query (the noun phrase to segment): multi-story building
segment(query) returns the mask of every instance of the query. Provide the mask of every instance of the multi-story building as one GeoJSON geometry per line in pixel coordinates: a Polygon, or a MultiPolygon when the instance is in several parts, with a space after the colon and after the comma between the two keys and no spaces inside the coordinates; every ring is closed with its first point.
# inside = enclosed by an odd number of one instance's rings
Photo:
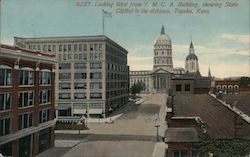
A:
{"type": "Polygon", "coordinates": [[[54,91],[54,69],[55,61],[54,56],[11,46],[1,44],[0,47],[0,153],[5,156],[22,157],[31,157],[49,148],[54,146],[54,128],[55,122],[54,91]]]}
{"type": "Polygon", "coordinates": [[[56,93],[55,97],[57,112],[58,116],[69,116],[80,115],[100,117],[105,117],[106,114],[122,105],[127,103],[128,99],[129,85],[129,68],[127,64],[127,50],[122,47],[107,37],[102,35],[100,36],[89,36],[67,37],[55,37],[33,38],[23,38],[15,37],[14,44],[17,46],[37,51],[42,51],[51,54],[55,54],[58,63],[56,66],[56,93]]]}

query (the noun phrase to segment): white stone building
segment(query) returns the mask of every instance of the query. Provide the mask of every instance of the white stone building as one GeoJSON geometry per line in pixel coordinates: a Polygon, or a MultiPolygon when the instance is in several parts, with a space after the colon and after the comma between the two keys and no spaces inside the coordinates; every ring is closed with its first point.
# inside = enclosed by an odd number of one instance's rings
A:
{"type": "Polygon", "coordinates": [[[55,73],[56,77],[55,83],[56,87],[55,92],[55,102],[58,116],[67,116],[82,115],[96,117],[105,117],[106,114],[122,105],[127,103],[128,99],[129,85],[129,68],[127,64],[127,50],[122,47],[112,40],[105,36],[77,36],[75,37],[53,37],[31,38],[25,38],[15,37],[14,44],[19,47],[30,49],[34,51],[39,51],[50,54],[55,54],[57,61],[55,73]]]}

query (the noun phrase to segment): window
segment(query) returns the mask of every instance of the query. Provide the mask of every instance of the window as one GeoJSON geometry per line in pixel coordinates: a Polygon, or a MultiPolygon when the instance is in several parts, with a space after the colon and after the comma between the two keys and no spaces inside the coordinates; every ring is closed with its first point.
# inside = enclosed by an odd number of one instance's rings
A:
{"type": "Polygon", "coordinates": [[[102,99],[102,93],[90,93],[90,99],[102,99]]]}
{"type": "Polygon", "coordinates": [[[59,69],[71,69],[71,63],[60,63],[59,65],[59,69]]]}
{"type": "Polygon", "coordinates": [[[39,44],[37,47],[38,51],[42,50],[41,49],[41,46],[39,44]]]}
{"type": "Polygon", "coordinates": [[[74,52],[77,52],[78,45],[76,44],[74,44],[74,52]]]}
{"type": "Polygon", "coordinates": [[[176,87],[176,91],[182,91],[182,85],[181,84],[177,84],[176,87]]]}
{"type": "Polygon", "coordinates": [[[66,52],[67,50],[67,45],[63,45],[63,51],[66,52]]]}
{"type": "Polygon", "coordinates": [[[93,44],[90,44],[90,51],[93,51],[93,44]]]}
{"type": "Polygon", "coordinates": [[[75,93],[74,96],[75,99],[86,99],[86,93],[75,93]]]}
{"type": "Polygon", "coordinates": [[[62,45],[59,45],[59,52],[62,52],[62,45]]]}
{"type": "Polygon", "coordinates": [[[50,120],[50,109],[42,109],[44,110],[40,110],[39,113],[39,123],[43,123],[46,122],[50,120]]]}
{"type": "Polygon", "coordinates": [[[82,45],[84,46],[84,51],[87,51],[87,45],[86,44],[82,45]]]}
{"type": "Polygon", "coordinates": [[[190,84],[185,84],[185,91],[190,91],[190,84]]]}
{"type": "Polygon", "coordinates": [[[40,75],[41,75],[40,78],[40,84],[44,85],[49,84],[51,84],[51,72],[41,72],[40,75]]]}
{"type": "Polygon", "coordinates": [[[41,90],[40,92],[39,99],[39,103],[42,104],[51,102],[51,90],[41,90]]]}
{"type": "Polygon", "coordinates": [[[56,45],[53,45],[52,50],[54,53],[56,50],[56,45]]]}
{"type": "Polygon", "coordinates": [[[75,83],[74,85],[74,89],[86,89],[87,85],[87,83],[75,83]]]}
{"type": "Polygon", "coordinates": [[[47,45],[43,45],[43,52],[46,52],[47,50],[47,45]]]}
{"type": "Polygon", "coordinates": [[[11,127],[11,120],[8,116],[8,118],[4,117],[6,118],[0,118],[0,129],[1,127],[0,132],[0,136],[6,135],[10,133],[11,127]]]}
{"type": "Polygon", "coordinates": [[[33,126],[33,113],[22,113],[24,114],[20,114],[19,117],[19,122],[18,127],[19,125],[19,130],[33,126]]]}
{"type": "Polygon", "coordinates": [[[100,82],[93,82],[95,83],[90,83],[90,89],[102,89],[102,83],[100,82]]]}
{"type": "Polygon", "coordinates": [[[99,44],[99,51],[103,50],[102,49],[102,44],[99,44]]]}
{"type": "Polygon", "coordinates": [[[175,157],[187,157],[188,155],[187,156],[187,151],[185,150],[174,150],[173,155],[175,157]]]}
{"type": "Polygon", "coordinates": [[[51,46],[52,45],[48,45],[48,51],[51,52],[52,51],[51,46]]]}
{"type": "Polygon", "coordinates": [[[86,79],[86,73],[75,73],[74,76],[75,79],[86,79]]]}
{"type": "Polygon", "coordinates": [[[33,85],[34,81],[34,72],[29,70],[20,70],[19,73],[19,85],[33,85]]]}
{"type": "Polygon", "coordinates": [[[59,83],[59,89],[71,89],[71,83],[59,83]]]}
{"type": "Polygon", "coordinates": [[[82,52],[82,44],[79,44],[79,51],[82,52]]]}
{"type": "Polygon", "coordinates": [[[90,69],[101,69],[102,68],[102,64],[100,63],[90,63],[90,69]]]}
{"type": "Polygon", "coordinates": [[[12,70],[10,69],[2,69],[0,66],[0,86],[11,86],[12,84],[12,70]]]}
{"type": "Polygon", "coordinates": [[[87,104],[85,103],[74,103],[73,106],[74,109],[87,109],[87,104]]]}
{"type": "Polygon", "coordinates": [[[11,93],[0,93],[0,111],[9,110],[11,106],[11,93]]]}
{"type": "Polygon", "coordinates": [[[71,79],[71,73],[60,73],[59,76],[59,80],[71,79]]]}
{"type": "Polygon", "coordinates": [[[101,79],[102,77],[102,73],[100,72],[96,73],[90,73],[90,79],[101,79]]]}
{"type": "Polygon", "coordinates": [[[68,51],[71,52],[71,45],[68,45],[68,51]]]}
{"type": "Polygon", "coordinates": [[[71,94],[69,93],[59,93],[59,99],[71,99],[71,94]]]}
{"type": "Polygon", "coordinates": [[[74,66],[75,69],[86,69],[86,63],[75,63],[74,66]]]}
{"type": "Polygon", "coordinates": [[[23,92],[19,92],[19,107],[21,107],[32,106],[33,104],[33,91],[25,91],[23,92]]]}
{"type": "Polygon", "coordinates": [[[89,108],[94,109],[102,109],[103,108],[103,104],[101,103],[90,103],[89,106],[89,108]]]}

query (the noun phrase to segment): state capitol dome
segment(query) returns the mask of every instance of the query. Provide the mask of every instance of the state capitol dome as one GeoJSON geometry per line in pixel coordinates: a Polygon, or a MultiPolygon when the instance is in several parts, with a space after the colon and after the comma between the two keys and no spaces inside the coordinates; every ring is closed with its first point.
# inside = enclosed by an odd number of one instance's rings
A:
{"type": "Polygon", "coordinates": [[[171,43],[171,40],[169,36],[165,34],[164,26],[162,26],[161,32],[160,36],[156,39],[155,44],[156,45],[166,45],[171,43]]]}

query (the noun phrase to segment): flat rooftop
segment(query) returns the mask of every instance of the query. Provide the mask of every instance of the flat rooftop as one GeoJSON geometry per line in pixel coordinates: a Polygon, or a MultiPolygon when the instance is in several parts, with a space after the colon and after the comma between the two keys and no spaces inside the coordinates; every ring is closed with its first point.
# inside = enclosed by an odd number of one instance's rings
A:
{"type": "Polygon", "coordinates": [[[213,98],[207,94],[197,94],[183,95],[177,94],[174,98],[174,102],[175,108],[176,108],[174,117],[200,117],[202,121],[206,124],[208,133],[214,138],[221,139],[227,139],[234,138],[235,136],[235,129],[236,131],[238,136],[246,138],[250,138],[250,125],[236,114],[224,106],[213,98]],[[243,124],[243,125],[235,127],[236,125],[234,124],[243,124]]]}

